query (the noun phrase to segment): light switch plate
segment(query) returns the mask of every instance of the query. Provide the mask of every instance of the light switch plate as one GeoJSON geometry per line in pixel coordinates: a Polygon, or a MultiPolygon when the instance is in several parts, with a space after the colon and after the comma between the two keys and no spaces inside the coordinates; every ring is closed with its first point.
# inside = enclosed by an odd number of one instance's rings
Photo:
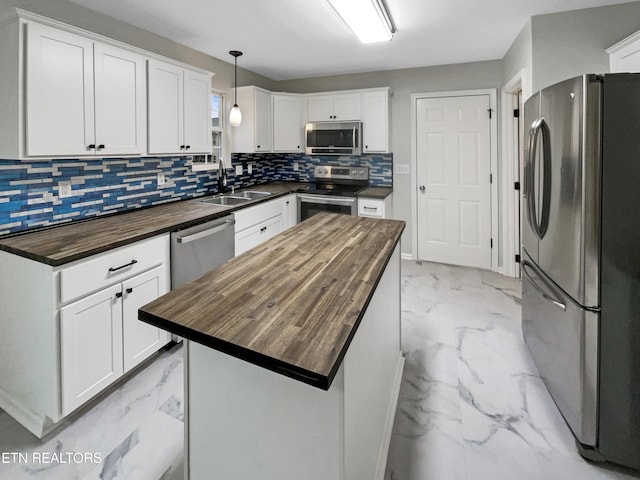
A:
{"type": "Polygon", "coordinates": [[[63,198],[72,196],[72,192],[71,183],[70,181],[61,181],[59,182],[58,183],[58,196],[59,198],[63,198]]]}
{"type": "Polygon", "coordinates": [[[294,162],[293,165],[293,170],[295,171],[299,171],[299,166],[298,162],[294,162]]]}
{"type": "Polygon", "coordinates": [[[164,185],[166,181],[165,174],[162,172],[158,172],[157,177],[157,183],[160,187],[160,185],[164,185]]]}
{"type": "Polygon", "coordinates": [[[253,166],[252,162],[251,164],[250,162],[247,167],[247,172],[250,176],[252,174],[253,166]]]}
{"type": "Polygon", "coordinates": [[[395,167],[395,173],[398,174],[409,174],[410,172],[410,166],[407,164],[396,164],[395,167]]]}
{"type": "Polygon", "coordinates": [[[236,165],[235,174],[238,175],[242,175],[243,173],[243,169],[242,165],[236,165]]]}

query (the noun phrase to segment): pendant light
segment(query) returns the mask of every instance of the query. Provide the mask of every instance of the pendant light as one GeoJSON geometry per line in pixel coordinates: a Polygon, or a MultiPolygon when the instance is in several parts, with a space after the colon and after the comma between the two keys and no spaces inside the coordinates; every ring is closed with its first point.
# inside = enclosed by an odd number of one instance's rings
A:
{"type": "Polygon", "coordinates": [[[234,104],[230,112],[229,117],[229,124],[232,126],[238,126],[241,124],[242,116],[241,111],[237,104],[237,58],[243,54],[241,51],[232,50],[228,53],[235,57],[235,67],[234,71],[235,87],[235,91],[234,104]]]}

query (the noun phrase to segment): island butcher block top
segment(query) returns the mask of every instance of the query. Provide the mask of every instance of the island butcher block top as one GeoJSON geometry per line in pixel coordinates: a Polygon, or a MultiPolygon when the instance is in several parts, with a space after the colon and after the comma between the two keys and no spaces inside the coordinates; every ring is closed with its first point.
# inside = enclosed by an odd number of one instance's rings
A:
{"type": "Polygon", "coordinates": [[[325,390],[329,388],[405,226],[404,221],[375,219],[336,214],[322,213],[316,215],[249,251],[227,262],[220,267],[142,307],[139,311],[140,319],[194,341],[325,390]]]}
{"type": "Polygon", "coordinates": [[[204,197],[188,200],[167,203],[151,207],[73,223],[8,237],[0,239],[0,249],[49,265],[58,266],[150,237],[220,217],[242,208],[273,199],[304,188],[305,184],[292,182],[273,182],[275,183],[254,186],[246,189],[270,192],[272,195],[259,200],[250,201],[234,207],[208,204],[200,202],[204,197]]]}

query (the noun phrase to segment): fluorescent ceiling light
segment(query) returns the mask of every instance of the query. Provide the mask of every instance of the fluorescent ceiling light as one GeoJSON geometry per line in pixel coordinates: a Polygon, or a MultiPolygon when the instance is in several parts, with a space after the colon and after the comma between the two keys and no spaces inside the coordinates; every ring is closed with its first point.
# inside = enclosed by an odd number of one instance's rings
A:
{"type": "Polygon", "coordinates": [[[364,44],[391,40],[395,29],[385,5],[384,0],[329,0],[329,2],[357,37],[364,44]]]}

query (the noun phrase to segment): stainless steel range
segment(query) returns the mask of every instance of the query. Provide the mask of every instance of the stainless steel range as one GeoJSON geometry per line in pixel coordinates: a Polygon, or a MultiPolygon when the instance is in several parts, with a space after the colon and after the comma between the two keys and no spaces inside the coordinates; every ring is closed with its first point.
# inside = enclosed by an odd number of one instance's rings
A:
{"type": "Polygon", "coordinates": [[[357,193],[368,187],[369,179],[369,167],[317,166],[314,171],[315,177],[315,183],[310,184],[309,189],[304,193],[298,193],[298,222],[302,221],[320,212],[327,212],[357,215],[357,193]]]}

